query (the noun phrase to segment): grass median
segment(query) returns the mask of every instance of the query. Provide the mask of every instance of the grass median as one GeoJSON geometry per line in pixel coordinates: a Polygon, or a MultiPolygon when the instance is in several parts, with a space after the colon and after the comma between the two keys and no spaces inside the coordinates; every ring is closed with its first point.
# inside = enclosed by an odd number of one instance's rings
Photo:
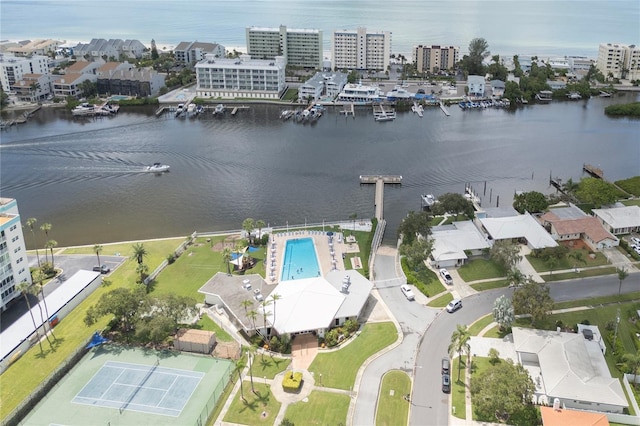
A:
{"type": "Polygon", "coordinates": [[[289,405],[284,416],[295,425],[311,425],[315,424],[334,425],[347,424],[347,416],[350,402],[350,398],[348,395],[324,392],[316,390],[309,395],[307,402],[302,401],[289,405]]]}
{"type": "Polygon", "coordinates": [[[379,395],[375,420],[377,426],[382,426],[405,425],[408,423],[409,408],[410,403],[404,396],[411,394],[411,380],[405,372],[398,370],[390,370],[383,377],[379,395]]]}

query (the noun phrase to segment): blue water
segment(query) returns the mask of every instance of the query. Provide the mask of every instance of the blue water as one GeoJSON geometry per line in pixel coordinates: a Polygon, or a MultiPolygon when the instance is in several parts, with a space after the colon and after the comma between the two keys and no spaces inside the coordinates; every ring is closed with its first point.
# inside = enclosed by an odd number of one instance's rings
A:
{"type": "Polygon", "coordinates": [[[320,271],[312,237],[300,239],[288,240],[286,244],[282,272],[281,277],[281,281],[316,277],[320,275],[320,271]]]}

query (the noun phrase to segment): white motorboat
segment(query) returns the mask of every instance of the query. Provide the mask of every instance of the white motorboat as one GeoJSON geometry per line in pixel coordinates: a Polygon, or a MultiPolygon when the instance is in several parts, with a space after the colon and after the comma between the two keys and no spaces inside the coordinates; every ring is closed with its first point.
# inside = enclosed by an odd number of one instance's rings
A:
{"type": "Polygon", "coordinates": [[[72,109],[72,115],[77,116],[92,116],[96,114],[96,106],[88,103],[83,103],[79,105],[72,109]]]}
{"type": "Polygon", "coordinates": [[[433,194],[424,194],[421,196],[422,202],[422,206],[425,207],[429,208],[433,206],[436,202],[437,201],[433,194]]]}
{"type": "Polygon", "coordinates": [[[146,171],[149,172],[154,173],[158,173],[169,172],[170,168],[170,166],[159,163],[153,163],[155,164],[146,167],[146,171]]]}
{"type": "Polygon", "coordinates": [[[224,104],[217,104],[213,112],[214,115],[222,114],[225,112],[225,108],[224,104]]]}
{"type": "Polygon", "coordinates": [[[184,111],[184,105],[185,104],[181,103],[180,104],[179,103],[175,112],[175,116],[177,117],[181,115],[184,111]]]}

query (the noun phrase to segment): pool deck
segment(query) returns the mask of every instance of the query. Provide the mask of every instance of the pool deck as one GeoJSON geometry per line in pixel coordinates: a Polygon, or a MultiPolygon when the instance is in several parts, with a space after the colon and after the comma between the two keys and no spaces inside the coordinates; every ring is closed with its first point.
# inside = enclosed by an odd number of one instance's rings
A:
{"type": "MultiPolygon", "coordinates": [[[[317,231],[312,231],[298,230],[287,232],[276,232],[269,244],[267,259],[267,268],[265,282],[269,284],[277,284],[280,280],[283,264],[285,248],[288,240],[307,238],[312,238],[315,246],[317,258],[322,277],[332,270],[332,257],[330,252],[329,239],[325,232],[317,231]],[[273,281],[270,276],[270,266],[273,252],[275,256],[275,275],[273,281]],[[275,251],[272,252],[272,245],[275,240],[275,251]]],[[[342,257],[342,253],[353,252],[353,244],[346,243],[341,232],[336,232],[333,236],[333,248],[335,252],[336,268],[339,270],[346,270],[342,257]]]]}

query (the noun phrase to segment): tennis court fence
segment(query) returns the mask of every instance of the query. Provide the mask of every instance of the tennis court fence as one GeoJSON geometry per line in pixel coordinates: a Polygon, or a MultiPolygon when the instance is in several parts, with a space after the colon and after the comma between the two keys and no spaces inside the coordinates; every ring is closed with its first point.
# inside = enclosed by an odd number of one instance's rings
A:
{"type": "Polygon", "coordinates": [[[223,375],[223,377],[218,383],[197,419],[195,423],[196,426],[203,426],[208,424],[207,421],[220,402],[220,399],[224,392],[226,387],[229,383],[232,374],[234,370],[234,364],[230,363],[227,368],[223,375]]]}

